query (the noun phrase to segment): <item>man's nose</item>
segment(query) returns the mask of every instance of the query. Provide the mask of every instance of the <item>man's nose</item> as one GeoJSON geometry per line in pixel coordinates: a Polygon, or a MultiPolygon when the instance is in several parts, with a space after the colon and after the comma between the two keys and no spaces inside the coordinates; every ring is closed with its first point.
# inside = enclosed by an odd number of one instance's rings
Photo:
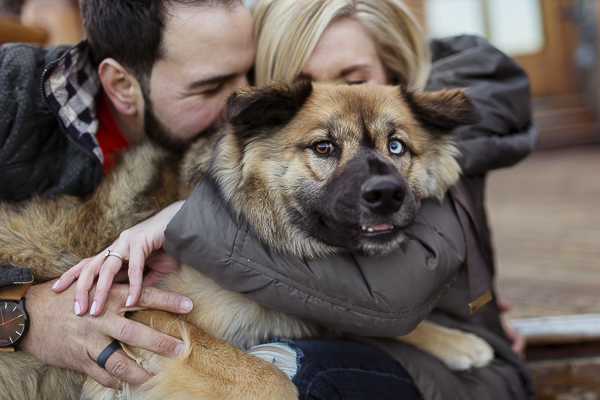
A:
{"type": "Polygon", "coordinates": [[[234,90],[237,89],[241,87],[245,87],[250,86],[247,74],[244,74],[239,77],[238,77],[234,83],[234,90]]]}

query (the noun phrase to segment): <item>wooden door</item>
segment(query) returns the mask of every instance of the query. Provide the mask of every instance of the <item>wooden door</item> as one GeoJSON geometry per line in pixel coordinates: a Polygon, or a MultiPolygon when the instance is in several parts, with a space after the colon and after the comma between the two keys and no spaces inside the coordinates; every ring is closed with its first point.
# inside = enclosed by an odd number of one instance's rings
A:
{"type": "MultiPolygon", "coordinates": [[[[593,51],[586,52],[588,61],[593,59],[593,65],[588,65],[586,71],[582,71],[581,62],[576,63],[576,56],[581,54],[581,19],[582,9],[588,29],[592,24],[596,30],[597,22],[600,18],[600,6],[596,0],[538,0],[538,3],[529,3],[537,10],[531,14],[531,21],[528,27],[539,33],[540,44],[521,54],[512,54],[505,49],[527,72],[531,81],[531,92],[534,99],[534,117],[541,130],[539,147],[551,147],[568,144],[577,144],[600,142],[600,124],[597,119],[600,114],[600,66],[598,62],[600,51],[598,47],[598,31],[593,32],[596,42],[592,44],[593,51]],[[581,13],[578,21],[577,12],[581,13]]],[[[503,4],[503,10],[498,10],[498,0],[405,0],[425,27],[429,26],[431,35],[448,21],[456,21],[447,33],[439,32],[444,36],[463,33],[474,33],[464,31],[466,24],[461,19],[465,14],[451,16],[452,20],[445,20],[447,13],[427,15],[427,10],[436,11],[432,6],[452,7],[445,10],[453,10],[472,11],[471,16],[478,15],[479,32],[473,32],[487,37],[495,44],[492,26],[510,26],[503,21],[514,22],[525,13],[510,15],[512,9],[507,3],[503,4]]],[[[530,22],[528,18],[521,18],[520,25],[507,28],[521,32],[519,28],[530,22]]],[[[516,40],[518,45],[521,38],[517,35],[516,40]]]]}
{"type": "Polygon", "coordinates": [[[558,96],[576,93],[580,91],[575,63],[576,29],[572,16],[574,0],[540,0],[544,32],[544,47],[539,53],[517,56],[515,58],[529,74],[531,81],[532,96],[558,96]]]}

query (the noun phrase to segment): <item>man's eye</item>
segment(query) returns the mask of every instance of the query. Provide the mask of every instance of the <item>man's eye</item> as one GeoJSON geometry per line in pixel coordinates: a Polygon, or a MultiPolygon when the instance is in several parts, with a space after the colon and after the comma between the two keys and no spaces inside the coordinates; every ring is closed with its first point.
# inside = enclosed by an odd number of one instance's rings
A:
{"type": "Polygon", "coordinates": [[[314,145],[313,146],[313,150],[319,155],[327,155],[331,154],[334,150],[335,148],[331,142],[324,141],[320,142],[319,142],[314,145]]]}
{"type": "Polygon", "coordinates": [[[220,91],[223,86],[223,84],[221,81],[220,83],[212,85],[209,87],[201,91],[200,94],[207,95],[215,94],[216,93],[220,91]]]}
{"type": "Polygon", "coordinates": [[[400,141],[398,140],[391,140],[389,144],[389,149],[391,153],[396,155],[400,155],[405,153],[406,149],[405,145],[400,141]]]}
{"type": "Polygon", "coordinates": [[[363,84],[367,82],[367,80],[355,80],[347,79],[346,82],[349,85],[358,85],[363,84]]]}

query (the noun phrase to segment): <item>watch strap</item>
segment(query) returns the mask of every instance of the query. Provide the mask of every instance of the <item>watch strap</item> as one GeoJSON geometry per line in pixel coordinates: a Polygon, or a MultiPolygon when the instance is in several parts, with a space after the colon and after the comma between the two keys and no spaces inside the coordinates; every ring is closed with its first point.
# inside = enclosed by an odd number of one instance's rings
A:
{"type": "Polygon", "coordinates": [[[24,295],[27,290],[34,282],[27,282],[29,283],[17,284],[13,284],[0,287],[0,300],[6,300],[19,301],[24,295]]]}

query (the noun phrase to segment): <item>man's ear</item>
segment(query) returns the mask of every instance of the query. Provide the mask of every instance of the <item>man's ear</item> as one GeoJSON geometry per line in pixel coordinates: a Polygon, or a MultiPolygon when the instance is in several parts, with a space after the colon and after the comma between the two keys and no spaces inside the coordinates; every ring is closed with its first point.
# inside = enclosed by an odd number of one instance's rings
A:
{"type": "Polygon", "coordinates": [[[270,128],[282,126],[290,122],[312,93],[312,82],[303,79],[287,83],[275,83],[260,87],[251,87],[239,89],[230,96],[227,101],[227,117],[230,124],[234,127],[237,136],[243,138],[251,137],[258,131],[264,131],[270,128]]]}
{"type": "Polygon", "coordinates": [[[142,112],[143,102],[141,87],[137,79],[119,63],[110,57],[102,61],[98,69],[100,79],[105,92],[108,97],[118,112],[129,116],[134,115],[138,112],[142,112]]]}

